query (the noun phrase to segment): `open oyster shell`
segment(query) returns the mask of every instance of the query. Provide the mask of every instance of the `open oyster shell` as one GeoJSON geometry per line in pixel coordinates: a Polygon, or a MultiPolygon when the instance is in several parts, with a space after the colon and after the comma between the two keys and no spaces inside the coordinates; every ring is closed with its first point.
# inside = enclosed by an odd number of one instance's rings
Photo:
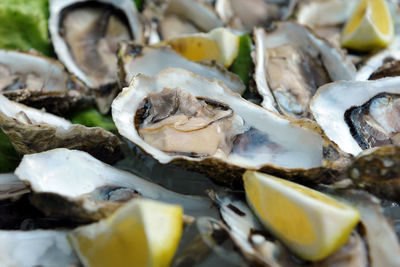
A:
{"type": "Polygon", "coordinates": [[[382,198],[396,201],[400,201],[400,147],[396,146],[385,146],[381,147],[377,147],[365,150],[360,153],[348,169],[346,173],[352,179],[354,186],[368,191],[382,198]]]}
{"type": "Polygon", "coordinates": [[[297,0],[280,0],[276,1],[264,0],[247,1],[237,0],[215,0],[215,9],[225,25],[227,25],[231,28],[241,30],[251,31],[254,27],[267,25],[274,21],[285,20],[291,15],[294,10],[297,0]]]}
{"type": "Polygon", "coordinates": [[[185,69],[209,79],[217,79],[221,81],[234,92],[243,93],[245,89],[245,86],[239,76],[228,71],[222,66],[217,63],[210,62],[208,63],[200,63],[189,60],[174,51],[169,47],[155,47],[138,45],[133,43],[123,42],[119,51],[120,79],[122,86],[129,86],[134,76],[140,73],[149,76],[154,76],[159,72],[169,67],[185,69]]]}
{"type": "Polygon", "coordinates": [[[151,44],[159,42],[161,40],[167,40],[181,35],[202,32],[208,32],[215,28],[222,27],[223,25],[220,19],[212,7],[203,1],[197,0],[163,0],[159,1],[146,1],[145,8],[143,13],[148,22],[147,24],[151,27],[147,29],[149,37],[149,43],[151,44]]]}
{"type": "Polygon", "coordinates": [[[349,61],[345,57],[341,52],[313,34],[310,30],[300,25],[290,22],[277,23],[277,27],[271,31],[259,28],[254,29],[255,46],[256,45],[254,58],[255,64],[255,72],[254,77],[257,85],[257,89],[263,99],[262,106],[272,111],[292,117],[312,117],[308,108],[311,98],[320,86],[331,81],[342,80],[353,80],[356,72],[354,65],[349,61]]]}
{"type": "Polygon", "coordinates": [[[176,193],[128,172],[114,168],[94,158],[85,152],[60,148],[36,154],[25,155],[15,172],[19,179],[30,185],[33,192],[32,200],[34,205],[49,215],[54,215],[72,218],[78,221],[92,221],[104,218],[111,214],[124,203],[134,198],[143,197],[184,206],[185,214],[196,217],[207,213],[216,216],[216,211],[211,209],[209,200],[203,197],[189,196],[176,193]],[[52,168],[51,172],[47,171],[52,168]]]}
{"type": "Polygon", "coordinates": [[[27,193],[31,192],[30,191],[23,182],[19,180],[17,176],[12,173],[4,173],[0,174],[0,200],[7,199],[16,199],[27,193]]]}
{"type": "Polygon", "coordinates": [[[72,107],[79,103],[90,102],[91,98],[88,96],[84,96],[85,88],[75,78],[68,75],[65,70],[62,64],[53,59],[38,55],[15,51],[5,50],[0,50],[0,92],[8,98],[15,101],[39,108],[44,108],[48,111],[53,113],[60,114],[67,112],[72,107]]]}
{"type": "Polygon", "coordinates": [[[76,267],[81,266],[80,261],[68,241],[67,236],[68,232],[66,231],[45,230],[23,231],[6,231],[2,230],[0,233],[0,250],[1,266],[65,266],[76,267]]]}
{"type": "Polygon", "coordinates": [[[216,194],[211,191],[210,196],[214,201],[220,210],[221,217],[228,228],[228,232],[238,248],[247,259],[252,262],[262,266],[292,266],[319,267],[338,266],[342,267],[351,266],[363,267],[372,266],[398,266],[400,258],[399,253],[400,245],[395,232],[389,220],[383,215],[383,211],[380,200],[364,191],[344,189],[339,190],[325,187],[319,189],[352,205],[360,211],[361,215],[360,226],[353,230],[347,243],[335,252],[325,259],[317,262],[308,262],[300,261],[292,256],[293,255],[262,227],[259,222],[245,202],[244,197],[237,193],[226,193],[216,194]]]}
{"type": "Polygon", "coordinates": [[[88,127],[81,125],[72,123],[60,117],[9,100],[0,94],[0,127],[8,136],[16,151],[22,154],[29,154],[44,151],[55,148],[62,147],[87,151],[96,157],[107,162],[114,162],[122,157],[122,153],[120,147],[121,143],[117,137],[111,133],[99,127],[88,127]]]}
{"type": "Polygon", "coordinates": [[[360,153],[363,149],[391,144],[400,145],[398,137],[400,130],[399,126],[400,86],[400,77],[388,78],[373,81],[340,81],[325,85],[319,89],[310,104],[310,108],[316,121],[322,128],[327,136],[340,147],[343,151],[356,155],[360,153]]]}
{"type": "Polygon", "coordinates": [[[142,27],[135,7],[133,1],[129,0],[50,0],[50,11],[49,28],[54,48],[59,58],[65,65],[67,69],[81,80],[89,87],[95,90],[97,97],[99,107],[102,112],[107,112],[110,102],[118,90],[117,81],[117,58],[116,54],[118,41],[135,39],[138,43],[143,41],[142,27]]]}
{"type": "MultiPolygon", "coordinates": [[[[334,167],[334,163],[327,163],[324,159],[325,149],[325,138],[315,131],[319,127],[308,121],[289,121],[245,100],[225,87],[221,82],[208,80],[183,69],[175,69],[171,68],[163,71],[152,78],[142,75],[137,75],[133,80],[130,87],[124,89],[114,101],[112,107],[113,119],[119,132],[146,152],[163,164],[172,163],[180,165],[188,169],[204,173],[208,176],[220,182],[230,185],[241,185],[241,175],[245,168],[280,174],[286,177],[299,176],[310,180],[327,178],[320,174],[326,169],[322,165],[334,167]],[[186,139],[185,134],[181,135],[178,122],[177,136],[171,135],[161,131],[158,139],[157,130],[153,132],[152,128],[158,126],[151,123],[147,125],[143,124],[145,120],[153,116],[161,118],[158,122],[162,124],[177,118],[172,116],[175,103],[165,105],[162,94],[171,90],[173,98],[176,91],[188,97],[191,106],[205,105],[217,115],[211,115],[210,127],[204,126],[204,133],[201,129],[191,132],[199,138],[188,138],[189,142],[182,146],[178,145],[186,139]],[[148,101],[150,96],[161,97],[161,103],[155,103],[155,108],[172,110],[171,116],[163,120],[163,113],[153,113],[149,117],[149,107],[153,106],[148,101]],[[170,138],[172,143],[164,142],[170,138]],[[212,138],[207,141],[203,137],[212,138]],[[156,137],[152,142],[154,132],[156,137]],[[216,145],[216,140],[222,141],[216,145]]],[[[167,130],[174,126],[160,127],[167,130]]],[[[335,151],[337,160],[339,152],[335,151]]],[[[178,97],[179,101],[187,101],[178,97]]]]}
{"type": "Polygon", "coordinates": [[[326,39],[333,45],[339,48],[341,48],[340,42],[342,27],[348,20],[353,13],[354,10],[359,1],[357,0],[304,0],[299,2],[295,16],[298,23],[305,25],[313,29],[313,30],[317,35],[326,39]]]}
{"type": "Polygon", "coordinates": [[[398,65],[400,61],[400,37],[395,37],[395,40],[390,44],[388,48],[382,51],[367,59],[362,65],[358,71],[357,70],[356,80],[362,81],[381,78],[385,77],[396,76],[400,76],[400,71],[398,65]]]}

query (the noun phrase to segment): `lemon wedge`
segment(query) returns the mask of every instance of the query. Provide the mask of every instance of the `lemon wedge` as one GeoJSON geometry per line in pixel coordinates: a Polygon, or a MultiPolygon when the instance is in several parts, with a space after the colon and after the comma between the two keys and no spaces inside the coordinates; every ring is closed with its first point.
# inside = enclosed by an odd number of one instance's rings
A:
{"type": "Polygon", "coordinates": [[[180,206],[172,205],[154,201],[140,199],[129,202],[119,209],[111,216],[104,220],[85,226],[79,227],[69,234],[69,239],[73,247],[78,254],[85,267],[102,267],[117,266],[121,267],[142,266],[169,266],[172,259],[178,246],[182,232],[183,222],[182,218],[183,214],[183,210],[180,206]]]}
{"type": "Polygon", "coordinates": [[[338,249],[346,243],[352,230],[358,222],[360,218],[360,214],[358,210],[348,205],[319,192],[292,182],[287,181],[273,176],[252,171],[246,171],[243,177],[247,200],[249,205],[253,210],[267,229],[268,229],[290,249],[301,258],[313,261],[320,260],[326,257],[338,249]]]}
{"type": "Polygon", "coordinates": [[[207,33],[197,34],[178,37],[157,44],[156,46],[167,45],[171,46],[174,50],[190,60],[196,61],[207,60],[214,60],[222,64],[226,67],[229,67],[237,56],[239,49],[239,37],[228,30],[224,28],[217,28],[207,33]]]}
{"type": "Polygon", "coordinates": [[[389,7],[385,0],[361,0],[351,17],[343,29],[341,42],[343,47],[361,51],[368,51],[379,48],[386,47],[392,40],[394,36],[394,25],[389,7]]]}

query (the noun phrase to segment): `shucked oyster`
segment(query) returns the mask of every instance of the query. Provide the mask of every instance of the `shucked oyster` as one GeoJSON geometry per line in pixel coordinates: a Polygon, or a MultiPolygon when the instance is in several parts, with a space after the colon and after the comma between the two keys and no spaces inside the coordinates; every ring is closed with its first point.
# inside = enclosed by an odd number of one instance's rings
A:
{"type": "Polygon", "coordinates": [[[200,63],[189,60],[177,53],[168,47],[155,47],[139,45],[127,42],[123,42],[119,51],[120,76],[120,83],[128,87],[134,76],[140,73],[149,76],[153,76],[164,69],[169,67],[180,68],[188,70],[209,79],[217,79],[221,81],[234,92],[243,93],[245,89],[245,87],[241,79],[236,75],[228,71],[222,66],[216,63],[200,63]]]}
{"type": "Polygon", "coordinates": [[[120,149],[120,141],[115,135],[99,127],[95,127],[89,128],[82,125],[74,124],[62,118],[9,100],[0,94],[0,127],[8,136],[15,149],[21,154],[29,154],[44,151],[55,148],[62,147],[87,151],[93,155],[107,162],[114,162],[122,156],[120,149]]]}
{"type": "Polygon", "coordinates": [[[50,11],[49,28],[54,48],[60,60],[64,63],[68,70],[74,74],[85,83],[89,87],[95,89],[98,94],[98,102],[100,109],[104,112],[108,110],[108,97],[112,98],[115,94],[117,89],[116,85],[117,77],[117,58],[116,54],[118,42],[133,39],[138,42],[143,42],[142,30],[133,1],[129,0],[98,0],[93,1],[73,0],[50,0],[50,11]]]}
{"type": "Polygon", "coordinates": [[[210,203],[207,198],[179,194],[143,179],[131,173],[114,168],[94,158],[85,152],[65,149],[56,149],[35,154],[25,155],[15,172],[19,179],[29,184],[33,192],[32,202],[47,214],[63,216],[77,220],[91,221],[101,219],[111,214],[124,203],[134,198],[143,197],[181,205],[185,208],[185,213],[191,216],[210,215],[215,215],[215,211],[210,208],[210,203]]]}
{"type": "Polygon", "coordinates": [[[296,175],[301,176],[307,173],[311,178],[319,174],[324,163],[323,154],[324,138],[318,133],[309,129],[316,126],[307,121],[291,122],[251,103],[233,93],[218,81],[210,81],[185,70],[169,68],[151,78],[141,75],[136,76],[129,87],[124,89],[114,101],[112,107],[113,118],[120,133],[162,163],[175,163],[190,169],[205,173],[210,177],[231,185],[241,180],[241,174],[245,168],[280,173],[286,177],[296,175]]]}
{"type": "Polygon", "coordinates": [[[45,108],[49,111],[55,113],[62,113],[67,111],[78,101],[83,99],[82,92],[84,88],[74,79],[68,75],[61,64],[56,60],[42,56],[21,52],[14,51],[0,50],[0,92],[8,98],[32,106],[39,108],[45,108]]]}
{"type": "Polygon", "coordinates": [[[278,24],[276,29],[272,31],[267,31],[263,29],[255,29],[254,33],[256,48],[254,60],[255,60],[255,79],[258,91],[263,98],[262,106],[272,111],[277,112],[292,117],[302,118],[303,117],[312,117],[308,108],[308,104],[318,88],[320,86],[335,80],[352,80],[355,75],[355,68],[353,64],[345,59],[344,55],[324,41],[315,36],[311,31],[297,24],[287,22],[278,24]]]}
{"type": "Polygon", "coordinates": [[[341,81],[329,84],[321,87],[311,101],[310,107],[314,117],[321,126],[327,136],[339,146],[343,151],[356,155],[365,149],[385,145],[400,145],[400,77],[395,77],[372,81],[341,81]]]}

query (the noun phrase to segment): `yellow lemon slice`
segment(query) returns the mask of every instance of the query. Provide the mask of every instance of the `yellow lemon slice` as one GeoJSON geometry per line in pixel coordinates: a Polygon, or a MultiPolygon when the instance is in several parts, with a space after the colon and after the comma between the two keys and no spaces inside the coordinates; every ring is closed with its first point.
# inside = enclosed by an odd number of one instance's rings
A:
{"type": "Polygon", "coordinates": [[[287,181],[273,176],[252,171],[246,171],[243,177],[247,200],[250,206],[267,229],[271,231],[278,238],[290,249],[300,257],[304,259],[313,261],[320,260],[328,256],[346,243],[352,230],[358,222],[360,217],[359,211],[348,205],[319,192],[292,182],[287,181]]]}
{"type": "Polygon", "coordinates": [[[117,266],[121,267],[142,266],[169,266],[177,248],[181,237],[183,225],[182,217],[184,212],[180,206],[172,205],[149,200],[140,199],[131,201],[116,211],[113,215],[106,219],[86,226],[79,227],[69,234],[69,238],[73,247],[78,254],[85,267],[102,267],[117,266]]]}
{"type": "Polygon", "coordinates": [[[394,25],[390,11],[390,10],[385,0],[361,0],[351,17],[343,29],[341,42],[343,47],[361,51],[367,51],[387,46],[390,43],[394,36],[394,25]]]}
{"type": "Polygon", "coordinates": [[[216,28],[208,33],[202,34],[189,35],[175,38],[157,44],[156,46],[167,45],[171,46],[174,50],[190,60],[196,61],[207,60],[214,60],[222,64],[226,67],[229,67],[237,56],[239,48],[239,37],[228,30],[224,28],[216,28]]]}

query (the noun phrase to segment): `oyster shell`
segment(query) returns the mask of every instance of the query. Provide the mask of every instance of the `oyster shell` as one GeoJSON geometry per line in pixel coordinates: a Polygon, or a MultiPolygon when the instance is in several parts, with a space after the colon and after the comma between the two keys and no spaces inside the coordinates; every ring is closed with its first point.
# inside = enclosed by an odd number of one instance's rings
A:
{"type": "Polygon", "coordinates": [[[311,180],[317,176],[323,178],[322,172],[326,163],[324,159],[324,145],[325,139],[319,133],[313,131],[319,127],[308,121],[289,121],[247,101],[227,89],[221,82],[208,80],[183,69],[174,69],[170,68],[159,73],[153,78],[138,74],[133,80],[130,87],[124,89],[114,101],[112,107],[112,115],[119,132],[146,152],[163,164],[174,163],[190,170],[201,172],[216,180],[231,185],[241,185],[241,175],[245,168],[250,169],[259,169],[266,172],[279,173],[286,177],[297,176],[307,177],[311,180]],[[186,108],[197,114],[211,112],[209,119],[196,115],[187,124],[173,121],[179,119],[185,120],[186,108]],[[152,142],[152,127],[162,139],[154,139],[158,144],[152,142]],[[193,129],[192,134],[199,138],[191,138],[182,133],[189,129],[193,129]],[[149,97],[154,97],[156,105],[152,105],[149,101],[149,97]],[[224,138],[222,134],[227,138],[227,147],[222,146],[224,138]],[[148,132],[149,136],[143,138],[143,132],[148,132]],[[178,134],[179,138],[174,138],[174,131],[178,134]],[[165,142],[171,138],[172,143],[165,142]],[[186,150],[190,146],[193,151],[186,150]],[[173,135],[168,135],[170,129],[173,135]],[[157,132],[158,125],[161,130],[157,132]],[[180,145],[185,142],[185,146],[180,145]]]}
{"type": "Polygon", "coordinates": [[[269,25],[273,21],[282,20],[286,20],[292,13],[296,4],[296,0],[280,0],[276,1],[266,0],[245,1],[239,0],[215,0],[215,9],[225,25],[235,29],[250,31],[257,26],[269,25]]]}
{"type": "Polygon", "coordinates": [[[368,252],[361,236],[356,230],[352,232],[348,242],[335,252],[324,260],[312,263],[302,262],[293,257],[292,253],[277,240],[267,232],[260,224],[258,220],[244,201],[244,196],[229,194],[219,194],[211,193],[210,196],[219,208],[221,216],[228,229],[231,238],[248,261],[258,266],[274,266],[278,267],[291,266],[295,267],[306,266],[320,267],[329,266],[351,266],[364,267],[368,266],[368,252]]]}
{"type": "Polygon", "coordinates": [[[29,193],[30,191],[25,185],[23,182],[19,180],[17,176],[16,176],[12,173],[3,173],[1,174],[0,175],[0,200],[7,199],[15,199],[20,197],[24,194],[29,193]]]}
{"type": "Polygon", "coordinates": [[[199,0],[162,0],[155,3],[152,1],[147,1],[146,6],[143,13],[149,22],[150,29],[148,29],[150,37],[149,43],[151,44],[159,42],[161,40],[167,40],[176,37],[180,35],[197,33],[198,32],[208,32],[215,28],[222,27],[223,25],[220,19],[214,10],[210,5],[199,0]],[[152,21],[159,21],[156,23],[152,23],[152,21]]]}
{"type": "Polygon", "coordinates": [[[398,137],[400,131],[399,124],[399,111],[400,77],[388,78],[373,81],[339,81],[321,87],[313,98],[310,104],[310,108],[316,121],[322,128],[327,136],[341,148],[345,152],[357,155],[364,149],[378,146],[394,144],[400,145],[398,137]]]}
{"type": "Polygon", "coordinates": [[[132,43],[125,42],[121,44],[119,52],[120,63],[120,83],[128,87],[134,76],[140,73],[149,76],[153,76],[164,69],[170,67],[186,69],[204,77],[210,79],[217,79],[221,81],[234,92],[243,93],[245,89],[245,87],[241,79],[236,75],[228,71],[222,66],[216,63],[200,63],[188,60],[168,47],[156,47],[137,45],[132,43]]]}
{"type": "Polygon", "coordinates": [[[67,112],[71,107],[84,102],[90,102],[90,97],[83,94],[85,88],[75,79],[67,74],[62,64],[53,59],[38,55],[16,51],[0,50],[0,92],[8,98],[15,101],[39,108],[45,108],[50,112],[59,114],[67,112]]]}
{"type": "Polygon", "coordinates": [[[368,252],[369,266],[373,267],[386,266],[391,266],[395,267],[400,265],[400,244],[392,225],[383,214],[383,210],[381,206],[381,201],[369,194],[362,191],[352,190],[346,190],[341,192],[336,192],[335,195],[343,198],[343,200],[348,202],[360,211],[361,215],[360,221],[361,219],[362,230],[360,231],[368,248],[368,252]]]}
{"type": "Polygon", "coordinates": [[[67,231],[40,230],[28,231],[6,231],[2,230],[0,233],[0,250],[1,266],[65,266],[76,267],[81,266],[80,261],[68,241],[67,236],[67,231]]]}
{"type": "Polygon", "coordinates": [[[210,217],[203,216],[196,219],[197,220],[184,228],[183,237],[180,242],[179,248],[175,256],[171,266],[223,266],[246,266],[243,258],[237,251],[229,237],[227,227],[222,222],[210,217]]]}
{"type": "Polygon", "coordinates": [[[343,54],[323,40],[318,38],[310,31],[306,28],[295,23],[287,22],[278,24],[276,29],[272,31],[267,31],[260,28],[254,30],[254,34],[256,47],[254,59],[255,63],[255,72],[254,76],[257,86],[257,90],[263,98],[262,106],[274,112],[283,114],[292,117],[311,117],[308,105],[312,97],[318,88],[320,86],[331,81],[340,80],[350,80],[354,79],[356,70],[354,66],[350,61],[346,60],[343,54]]]}
{"type": "Polygon", "coordinates": [[[396,62],[400,61],[400,38],[395,36],[395,39],[391,45],[386,49],[369,58],[364,63],[357,72],[356,80],[362,81],[392,76],[399,76],[400,72],[393,70],[393,63],[396,64],[396,62]],[[384,73],[385,69],[395,73],[388,75],[388,73],[384,73]]]}
{"type": "Polygon", "coordinates": [[[365,150],[361,152],[348,169],[346,173],[352,180],[354,185],[359,188],[366,190],[382,198],[396,201],[400,201],[400,147],[396,146],[384,146],[382,147],[378,147],[365,150]]]}
{"type": "Polygon", "coordinates": [[[27,154],[34,153],[60,147],[84,150],[107,162],[114,162],[122,157],[120,146],[121,143],[117,137],[111,133],[99,127],[93,127],[89,128],[82,125],[74,124],[60,117],[9,100],[0,94],[0,127],[8,136],[16,151],[22,154],[27,154]]]}
{"type": "Polygon", "coordinates": [[[131,173],[114,168],[97,160],[85,152],[60,148],[36,154],[25,155],[15,172],[19,179],[29,184],[34,193],[32,200],[35,206],[48,214],[63,216],[70,216],[76,220],[88,221],[99,220],[111,214],[124,203],[134,198],[143,197],[184,206],[185,214],[198,217],[207,213],[215,216],[215,211],[210,209],[210,203],[207,198],[182,195],[166,189],[139,177],[131,173]]]}
{"type": "Polygon", "coordinates": [[[117,83],[117,45],[119,41],[133,39],[138,42],[143,42],[142,29],[133,1],[129,0],[97,0],[93,1],[77,0],[50,0],[50,11],[49,28],[54,48],[58,57],[65,65],[67,69],[81,80],[89,87],[95,90],[97,94],[99,108],[103,112],[107,112],[109,103],[115,95],[118,89],[117,83]]]}
{"type": "Polygon", "coordinates": [[[345,24],[350,17],[359,1],[357,0],[307,0],[305,1],[300,1],[296,13],[296,19],[298,23],[305,25],[313,29],[314,32],[319,36],[328,40],[331,44],[340,49],[341,47],[340,42],[342,26],[345,24]]]}

